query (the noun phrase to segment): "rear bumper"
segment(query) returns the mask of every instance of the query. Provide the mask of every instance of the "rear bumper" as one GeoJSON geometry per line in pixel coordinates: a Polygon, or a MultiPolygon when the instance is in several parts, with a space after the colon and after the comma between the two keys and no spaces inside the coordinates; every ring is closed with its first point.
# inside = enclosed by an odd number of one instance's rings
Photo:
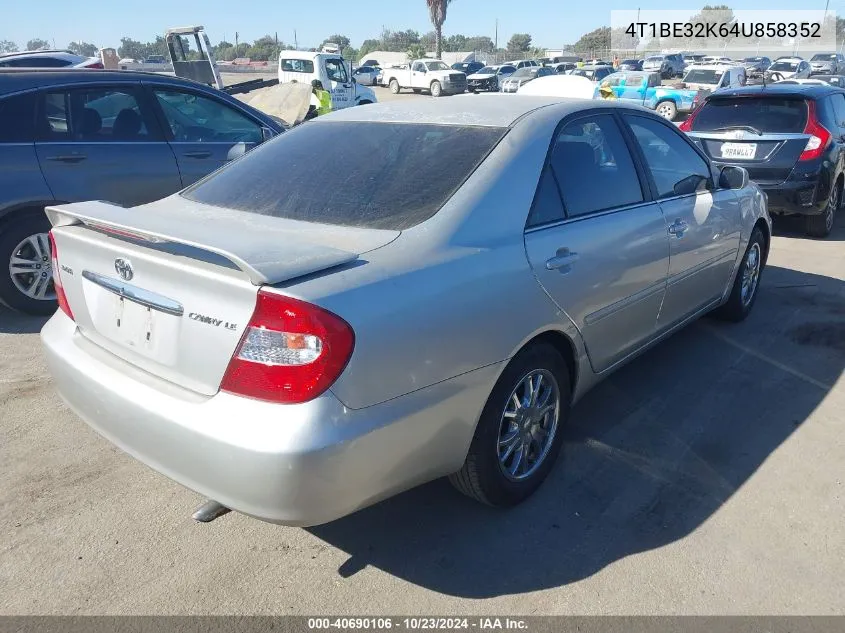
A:
{"type": "Polygon", "coordinates": [[[778,215],[819,215],[824,212],[829,191],[827,187],[820,187],[818,179],[794,182],[788,181],[775,185],[758,184],[768,197],[768,207],[771,214],[778,215]]]}
{"type": "Polygon", "coordinates": [[[477,420],[498,373],[499,365],[489,366],[366,409],[348,410],[329,392],[305,405],[277,405],[220,393],[208,398],[189,392],[139,370],[91,343],[77,331],[76,324],[59,311],[43,328],[41,336],[50,372],[61,396],[74,412],[103,436],[150,467],[189,488],[232,509],[274,523],[305,526],[331,521],[400,491],[458,470],[463,463],[477,420]]]}

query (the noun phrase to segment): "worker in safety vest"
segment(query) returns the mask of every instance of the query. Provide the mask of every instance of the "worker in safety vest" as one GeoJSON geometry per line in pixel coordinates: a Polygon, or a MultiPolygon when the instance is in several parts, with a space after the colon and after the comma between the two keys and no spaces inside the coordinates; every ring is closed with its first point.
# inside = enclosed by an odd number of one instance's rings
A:
{"type": "Polygon", "coordinates": [[[317,115],[319,116],[327,114],[332,111],[332,103],[331,94],[327,91],[323,89],[323,86],[320,80],[314,79],[312,82],[312,91],[319,103],[317,107],[317,115]]]}

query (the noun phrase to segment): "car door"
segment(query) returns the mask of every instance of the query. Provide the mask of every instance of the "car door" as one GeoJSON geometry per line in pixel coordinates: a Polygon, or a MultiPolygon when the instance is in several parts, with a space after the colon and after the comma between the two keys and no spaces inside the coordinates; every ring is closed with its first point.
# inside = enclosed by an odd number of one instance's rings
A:
{"type": "Polygon", "coordinates": [[[263,134],[261,125],[242,111],[229,104],[198,91],[174,86],[151,85],[150,88],[158,115],[163,124],[172,151],[176,158],[182,186],[187,186],[222,166],[230,160],[262,142],[263,134]]]}
{"type": "Polygon", "coordinates": [[[329,57],[324,59],[324,68],[330,84],[326,88],[331,92],[333,109],[341,109],[355,105],[354,98],[354,87],[349,76],[345,62],[339,57],[329,57]]]}
{"type": "Polygon", "coordinates": [[[426,66],[421,62],[416,62],[412,65],[411,74],[411,79],[412,87],[417,89],[427,87],[426,78],[426,66]]]}
{"type": "Polygon", "coordinates": [[[630,129],[648,172],[654,197],[658,200],[668,224],[667,232],[670,246],[670,260],[667,290],[658,321],[658,330],[665,330],[720,299],[726,287],[737,257],[740,239],[741,221],[738,199],[733,191],[719,188],[714,184],[710,164],[694,148],[690,141],[671,124],[632,113],[624,113],[623,117],[630,129]]]}
{"type": "Polygon", "coordinates": [[[543,170],[525,233],[526,253],[537,279],[556,304],[577,326],[584,340],[594,371],[604,371],[649,341],[653,336],[660,306],[664,295],[669,262],[668,234],[661,207],[650,199],[643,172],[634,162],[616,119],[612,114],[590,112],[567,119],[559,129],[543,170]]]}
{"type": "Polygon", "coordinates": [[[182,186],[176,161],[144,92],[138,83],[122,83],[117,85],[103,85],[50,89],[39,94],[36,115],[37,136],[36,151],[41,169],[55,199],[64,201],[105,200],[125,206],[134,206],[162,198],[179,190],[182,186]]]}

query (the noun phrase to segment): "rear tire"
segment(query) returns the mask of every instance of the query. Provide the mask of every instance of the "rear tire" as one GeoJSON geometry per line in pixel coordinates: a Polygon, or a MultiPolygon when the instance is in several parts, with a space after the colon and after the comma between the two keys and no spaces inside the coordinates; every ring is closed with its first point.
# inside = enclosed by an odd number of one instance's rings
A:
{"type": "Polygon", "coordinates": [[[759,227],[755,227],[735,279],[728,301],[713,313],[716,317],[733,322],[739,322],[745,319],[752,309],[758,294],[760,281],[765,265],[765,239],[762,231],[759,227]]]}
{"type": "Polygon", "coordinates": [[[511,506],[520,503],[536,491],[553,467],[563,443],[563,428],[568,421],[571,399],[570,380],[566,362],[554,347],[546,343],[538,343],[525,348],[512,359],[494,387],[481,415],[463,467],[449,478],[453,486],[462,493],[483,503],[495,506],[511,506]],[[533,406],[526,406],[532,401],[525,380],[537,381],[540,377],[533,406]]]}
{"type": "Polygon", "coordinates": [[[822,238],[827,237],[831,232],[833,228],[836,214],[841,203],[841,198],[842,188],[841,184],[838,180],[836,184],[832,189],[826,205],[825,210],[822,214],[806,217],[805,231],[808,236],[822,238]]]}
{"type": "Polygon", "coordinates": [[[433,81],[430,86],[430,91],[432,96],[436,98],[441,96],[442,92],[442,87],[439,81],[433,81]]]}
{"type": "Polygon", "coordinates": [[[395,79],[391,79],[389,83],[389,87],[392,94],[399,94],[401,88],[400,87],[399,82],[395,79]]]}
{"type": "Polygon", "coordinates": [[[677,117],[677,108],[674,102],[669,100],[665,100],[658,103],[655,107],[655,112],[667,120],[672,121],[677,117]]]}
{"type": "Polygon", "coordinates": [[[52,283],[52,273],[49,248],[46,236],[51,227],[47,218],[41,213],[32,213],[9,220],[0,227],[0,301],[11,309],[33,315],[49,315],[55,312],[57,306],[52,283]],[[10,267],[13,256],[20,259],[32,262],[33,273],[20,272],[20,263],[18,267],[18,273],[14,277],[10,267]],[[42,281],[34,286],[30,297],[20,288],[28,286],[39,277],[42,281]],[[27,244],[28,237],[40,236],[32,244],[27,244]],[[40,293],[46,298],[35,298],[40,293]]]}

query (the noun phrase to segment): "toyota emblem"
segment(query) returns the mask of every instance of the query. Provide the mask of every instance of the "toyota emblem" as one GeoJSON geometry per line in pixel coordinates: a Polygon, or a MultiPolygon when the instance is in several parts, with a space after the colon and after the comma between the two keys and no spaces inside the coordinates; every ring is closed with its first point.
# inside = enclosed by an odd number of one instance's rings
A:
{"type": "Polygon", "coordinates": [[[134,273],[130,260],[119,258],[115,260],[114,266],[116,271],[122,279],[126,281],[130,281],[134,277],[134,273]]]}

